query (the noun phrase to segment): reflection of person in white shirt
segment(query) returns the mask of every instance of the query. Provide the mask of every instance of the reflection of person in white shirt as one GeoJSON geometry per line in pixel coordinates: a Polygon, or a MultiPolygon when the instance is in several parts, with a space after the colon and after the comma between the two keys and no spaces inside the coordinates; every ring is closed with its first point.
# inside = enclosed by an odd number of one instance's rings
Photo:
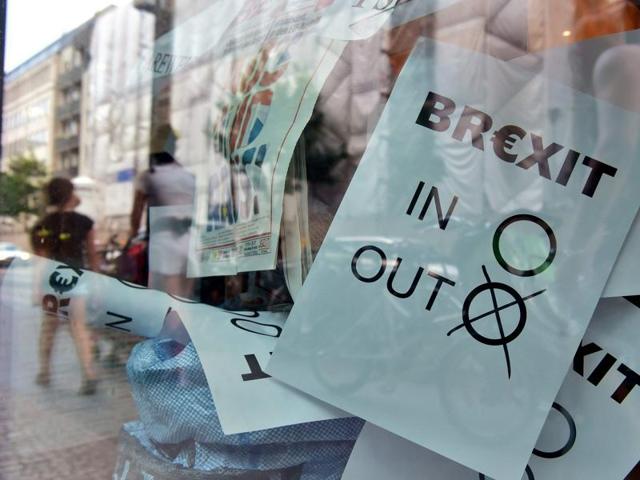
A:
{"type": "MultiPolygon", "coordinates": [[[[164,125],[159,127],[151,142],[150,149],[150,169],[141,173],[136,179],[134,203],[131,215],[131,237],[137,235],[145,207],[186,206],[184,210],[190,211],[193,206],[195,191],[195,177],[174,159],[176,136],[170,125],[164,125]]],[[[178,215],[164,216],[158,219],[157,225],[152,225],[148,233],[154,232],[150,248],[156,249],[158,255],[153,255],[154,263],[149,265],[149,287],[156,288],[178,295],[187,296],[191,295],[193,282],[186,278],[188,254],[189,230],[191,219],[189,215],[178,215]]]]}

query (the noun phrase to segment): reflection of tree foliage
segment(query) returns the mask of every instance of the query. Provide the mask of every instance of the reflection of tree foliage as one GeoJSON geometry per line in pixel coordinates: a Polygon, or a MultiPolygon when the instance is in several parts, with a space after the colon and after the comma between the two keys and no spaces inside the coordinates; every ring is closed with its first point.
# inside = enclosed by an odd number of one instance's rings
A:
{"type": "Polygon", "coordinates": [[[14,217],[18,217],[21,213],[34,214],[38,213],[38,207],[35,197],[42,185],[46,172],[44,165],[37,159],[31,155],[16,157],[10,160],[8,171],[0,173],[0,215],[4,215],[14,217]]]}

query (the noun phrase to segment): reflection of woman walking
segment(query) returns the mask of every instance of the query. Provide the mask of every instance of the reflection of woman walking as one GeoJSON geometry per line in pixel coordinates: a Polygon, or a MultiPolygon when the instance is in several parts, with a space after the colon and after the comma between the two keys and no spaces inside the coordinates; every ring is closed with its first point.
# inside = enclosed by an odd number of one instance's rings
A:
{"type": "MultiPolygon", "coordinates": [[[[80,202],[74,191],[73,182],[63,178],[54,178],[48,183],[47,192],[51,211],[37,223],[32,232],[31,238],[34,252],[39,255],[79,268],[85,267],[85,253],[92,270],[98,270],[98,257],[95,251],[93,221],[88,217],[74,211],[80,202]]],[[[71,332],[77,351],[83,372],[83,383],[79,393],[89,395],[95,393],[97,380],[92,358],[93,341],[86,323],[86,304],[81,292],[77,292],[71,303],[69,322],[71,332]]],[[[50,382],[50,362],[54,338],[61,320],[57,316],[43,313],[39,345],[40,369],[35,382],[46,387],[50,382]]]]}
{"type": "MultiPolygon", "coordinates": [[[[176,135],[170,125],[163,123],[152,137],[150,147],[150,169],[140,173],[136,179],[134,203],[130,217],[130,235],[133,239],[138,233],[144,211],[156,207],[176,207],[172,209],[157,210],[159,222],[150,228],[147,233],[150,237],[150,252],[156,252],[153,262],[149,262],[149,287],[187,298],[193,296],[193,279],[186,278],[189,246],[189,230],[195,194],[195,176],[184,168],[174,157],[176,146],[176,135]]],[[[146,219],[150,220],[150,212],[146,219]]]]}

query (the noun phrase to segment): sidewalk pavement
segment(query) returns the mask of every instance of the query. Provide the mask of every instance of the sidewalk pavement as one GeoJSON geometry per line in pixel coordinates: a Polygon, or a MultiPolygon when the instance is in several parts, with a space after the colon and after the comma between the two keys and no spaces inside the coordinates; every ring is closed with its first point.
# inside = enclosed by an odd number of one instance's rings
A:
{"type": "MultiPolygon", "coordinates": [[[[116,450],[118,434],[122,424],[136,418],[136,412],[127,382],[124,367],[126,352],[117,366],[107,366],[104,360],[98,361],[99,381],[97,394],[83,397],[77,393],[81,383],[81,372],[75,349],[68,327],[59,328],[56,336],[52,358],[51,383],[49,387],[39,387],[34,382],[38,367],[38,341],[40,325],[40,308],[32,305],[31,272],[27,269],[20,274],[19,290],[14,290],[8,302],[6,291],[0,291],[0,370],[0,480],[111,480],[116,462],[116,450]]],[[[111,344],[102,336],[99,341],[104,359],[111,344]]]]}

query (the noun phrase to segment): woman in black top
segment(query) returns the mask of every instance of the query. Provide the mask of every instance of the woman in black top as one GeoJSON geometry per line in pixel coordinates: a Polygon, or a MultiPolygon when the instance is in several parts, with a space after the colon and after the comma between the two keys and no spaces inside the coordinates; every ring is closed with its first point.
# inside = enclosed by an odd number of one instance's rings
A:
{"type": "MultiPolygon", "coordinates": [[[[86,268],[85,257],[88,261],[88,266],[96,272],[99,265],[94,243],[93,219],[74,211],[81,201],[75,194],[72,182],[64,178],[54,178],[48,183],[46,191],[49,202],[49,213],[36,224],[32,231],[31,239],[34,252],[38,255],[78,268],[86,268]]],[[[92,359],[93,341],[90,331],[86,324],[86,316],[85,299],[81,296],[75,296],[71,306],[71,313],[69,317],[70,328],[82,368],[84,378],[80,394],[94,394],[96,389],[96,374],[92,359]]],[[[60,322],[58,317],[44,312],[39,347],[40,369],[35,382],[46,387],[50,381],[50,361],[54,338],[60,322]]]]}

